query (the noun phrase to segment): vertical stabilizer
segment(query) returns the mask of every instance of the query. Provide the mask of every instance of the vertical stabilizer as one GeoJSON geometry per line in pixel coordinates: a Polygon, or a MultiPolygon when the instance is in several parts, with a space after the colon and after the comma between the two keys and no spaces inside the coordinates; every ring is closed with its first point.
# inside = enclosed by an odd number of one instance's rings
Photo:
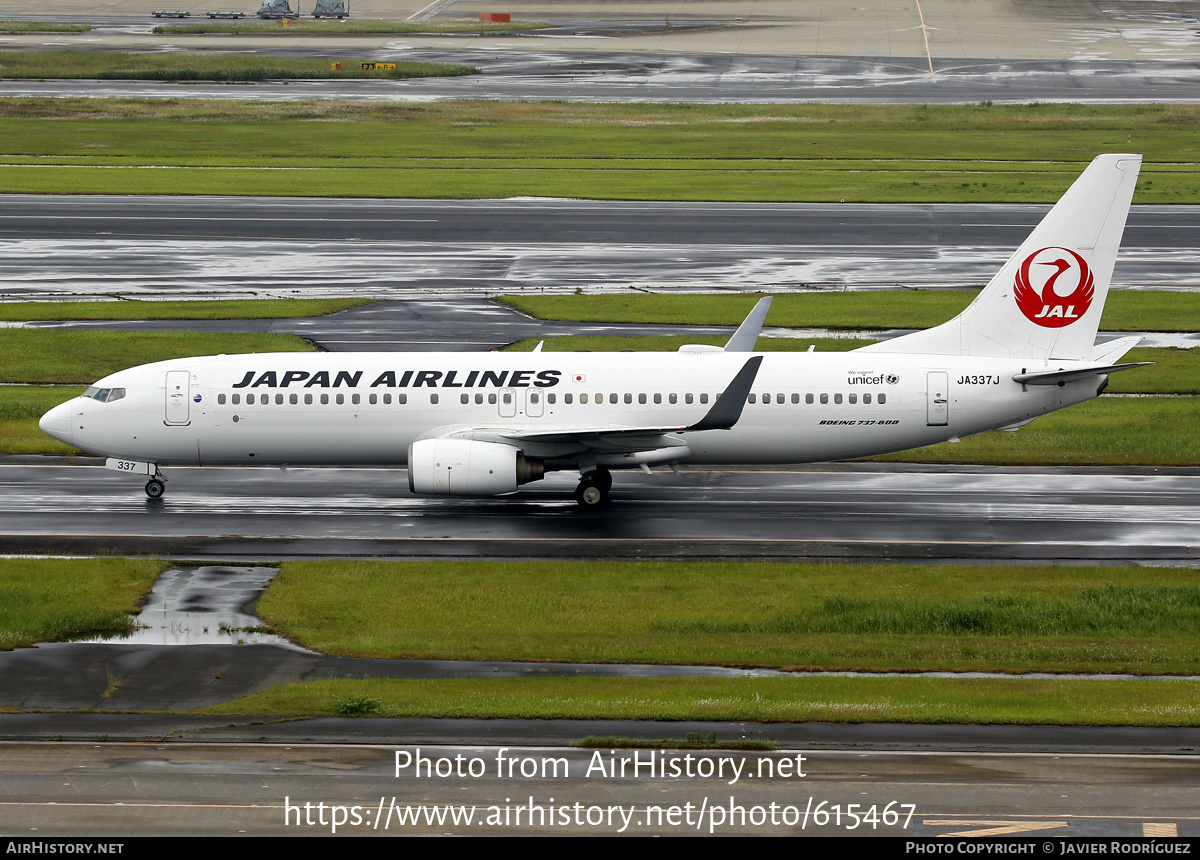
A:
{"type": "Polygon", "coordinates": [[[1095,159],[982,291],[958,317],[933,328],[862,348],[866,351],[1054,359],[1088,359],[1091,355],[1141,162],[1140,154],[1105,154],[1095,159]]]}

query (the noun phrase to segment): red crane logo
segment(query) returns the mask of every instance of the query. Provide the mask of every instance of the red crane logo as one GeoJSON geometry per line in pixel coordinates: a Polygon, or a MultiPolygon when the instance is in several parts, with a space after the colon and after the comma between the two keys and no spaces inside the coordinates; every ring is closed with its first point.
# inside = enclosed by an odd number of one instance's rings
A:
{"type": "Polygon", "coordinates": [[[1037,251],[1027,257],[1021,265],[1016,276],[1014,297],[1019,308],[1028,319],[1040,326],[1055,328],[1067,326],[1083,316],[1091,305],[1094,293],[1094,277],[1084,259],[1076,252],[1060,247],[1048,247],[1037,251]]]}

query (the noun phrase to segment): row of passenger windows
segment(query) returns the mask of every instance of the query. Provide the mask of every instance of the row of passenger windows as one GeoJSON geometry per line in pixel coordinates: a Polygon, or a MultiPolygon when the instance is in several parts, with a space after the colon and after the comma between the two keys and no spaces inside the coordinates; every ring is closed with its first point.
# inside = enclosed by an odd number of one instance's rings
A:
{"type": "MultiPolygon", "coordinates": [[[[651,401],[655,404],[667,403],[674,404],[681,402],[691,404],[697,401],[702,405],[711,402],[709,393],[679,395],[674,393],[667,394],[655,393],[651,395],[640,393],[635,396],[638,404],[646,404],[651,401]]],[[[473,397],[475,404],[481,405],[485,402],[494,405],[499,401],[508,404],[513,403],[513,393],[505,391],[499,395],[494,392],[486,394],[476,393],[473,397]]],[[[756,394],[752,393],[747,397],[750,404],[760,403],[767,405],[774,403],[784,405],[789,397],[782,393],[774,394],[774,402],[770,393],[756,394]]],[[[805,404],[814,404],[819,399],[820,404],[829,404],[831,396],[834,404],[843,404],[843,393],[813,395],[807,392],[804,396],[805,404]]],[[[621,395],[611,393],[606,396],[608,404],[633,404],[635,395],[628,393],[621,395]]],[[[272,395],[247,393],[244,402],[249,405],[270,403],[272,395]]],[[[372,393],[367,396],[367,402],[373,405],[381,402],[386,405],[393,403],[393,395],[389,393],[378,394],[372,393]]],[[[596,403],[602,405],[605,401],[605,395],[600,393],[590,397],[588,393],[580,393],[577,398],[580,404],[596,403]]],[[[399,393],[395,395],[395,402],[401,405],[408,404],[407,393],[399,393]]],[[[334,404],[343,405],[348,395],[338,393],[332,396],[334,404]]],[[[242,394],[234,393],[228,398],[231,405],[241,405],[242,394]]],[[[546,403],[554,406],[557,402],[557,395],[551,391],[545,395],[546,403]]],[[[297,405],[300,401],[300,395],[292,393],[286,396],[288,404],[297,405]]],[[[541,392],[530,391],[528,395],[530,403],[540,402],[541,392]]],[[[316,402],[313,393],[305,393],[302,402],[308,406],[316,402]]],[[[355,393],[349,396],[349,402],[354,405],[362,403],[362,395],[355,393]]],[[[319,397],[319,403],[325,405],[331,403],[331,395],[323,392],[319,397]]],[[[462,404],[469,404],[473,396],[467,393],[461,393],[458,400],[462,404]]],[[[285,395],[277,392],[274,396],[274,403],[281,405],[285,403],[285,395]]],[[[575,401],[573,393],[564,393],[563,404],[571,404],[575,401]]],[[[857,404],[859,395],[851,392],[847,397],[849,404],[857,404]]],[[[872,393],[863,393],[862,404],[872,404],[872,393]]],[[[792,393],[789,401],[798,405],[801,401],[799,393],[792,393]]],[[[439,404],[439,393],[430,393],[430,404],[439,404]]],[[[227,395],[222,393],[217,396],[218,405],[227,404],[227,395]]],[[[878,393],[876,403],[886,404],[886,394],[878,393]]],[[[123,389],[113,389],[120,392],[120,396],[124,395],[123,389]]],[[[117,399],[110,395],[108,399],[117,399]]]]}
{"type": "MultiPolygon", "coordinates": [[[[830,394],[822,393],[816,396],[808,392],[804,397],[805,404],[813,404],[819,396],[820,404],[829,404],[831,396],[833,404],[843,404],[843,393],[830,394]]],[[[774,402],[781,405],[786,403],[786,395],[782,393],[774,394],[774,402]]],[[[765,393],[761,395],[761,404],[768,405],[772,403],[772,394],[765,393]]],[[[850,393],[847,397],[848,404],[858,404],[859,395],[855,393],[850,393]]],[[[861,395],[863,404],[872,404],[872,393],[865,393],[861,395]]],[[[887,403],[887,397],[885,393],[878,393],[876,402],[881,405],[887,403]]],[[[794,393],[789,396],[792,404],[800,404],[800,394],[794,393]]],[[[748,397],[748,403],[753,404],[757,402],[759,395],[752,393],[748,397]]]]}

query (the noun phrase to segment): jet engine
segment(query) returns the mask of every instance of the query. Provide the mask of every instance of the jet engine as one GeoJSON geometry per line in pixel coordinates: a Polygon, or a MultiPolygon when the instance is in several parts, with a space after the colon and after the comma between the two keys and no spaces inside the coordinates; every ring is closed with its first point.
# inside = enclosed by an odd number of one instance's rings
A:
{"type": "Polygon", "coordinates": [[[410,446],[408,458],[409,487],[413,493],[424,495],[465,496],[492,496],[516,492],[517,486],[544,478],[544,464],[542,460],[527,457],[516,448],[503,444],[451,438],[435,438],[416,441],[410,446]]]}

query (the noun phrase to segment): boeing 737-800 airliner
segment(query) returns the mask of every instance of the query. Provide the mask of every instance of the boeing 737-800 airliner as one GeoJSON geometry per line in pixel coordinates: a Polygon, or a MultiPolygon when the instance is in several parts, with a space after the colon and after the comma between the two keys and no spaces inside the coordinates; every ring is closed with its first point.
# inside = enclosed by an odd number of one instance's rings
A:
{"type": "Polygon", "coordinates": [[[695,346],[672,353],[351,353],[218,355],[158,362],[114,373],[42,417],[40,427],[51,436],[103,457],[114,470],[149,476],[145,492],[155,499],[166,489],[160,467],[172,465],[407,466],[409,487],[417,495],[503,496],[553,470],[579,470],[576,499],[587,508],[607,501],[612,470],[675,464],[769,464],[840,460],[916,448],[996,428],[1012,427],[1101,394],[1111,372],[1138,365],[1116,363],[1139,339],[1125,338],[1096,347],[1094,343],[1141,160],[1137,155],[1110,154],[1097,157],[966,310],[940,326],[844,353],[754,353],[769,300],[762,300],[724,348],[695,346]]]}

